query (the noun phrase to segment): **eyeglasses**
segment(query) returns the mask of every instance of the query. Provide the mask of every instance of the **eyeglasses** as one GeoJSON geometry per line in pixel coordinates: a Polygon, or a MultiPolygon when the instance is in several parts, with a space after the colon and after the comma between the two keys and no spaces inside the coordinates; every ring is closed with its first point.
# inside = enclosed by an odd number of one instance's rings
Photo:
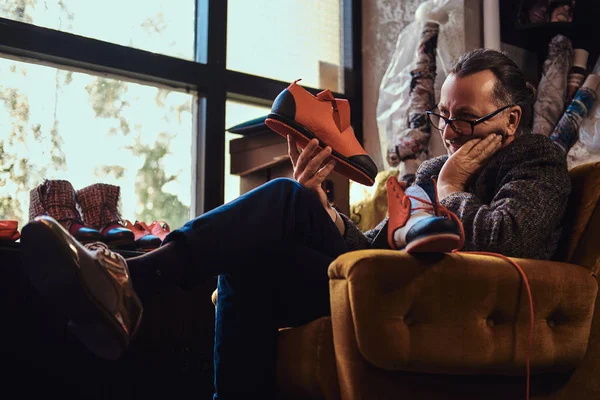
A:
{"type": "Polygon", "coordinates": [[[474,132],[475,126],[492,118],[506,109],[515,106],[511,104],[512,105],[507,105],[487,115],[475,120],[468,120],[453,118],[447,118],[432,111],[426,111],[427,114],[432,127],[442,132],[448,124],[458,135],[472,136],[474,132]],[[438,119],[433,118],[433,116],[437,117],[438,119]]]}

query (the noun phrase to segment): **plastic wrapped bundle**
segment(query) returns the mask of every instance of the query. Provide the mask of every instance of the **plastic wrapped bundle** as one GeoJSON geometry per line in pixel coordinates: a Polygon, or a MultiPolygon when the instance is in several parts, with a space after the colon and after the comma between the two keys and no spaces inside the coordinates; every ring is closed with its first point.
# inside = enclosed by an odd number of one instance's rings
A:
{"type": "Polygon", "coordinates": [[[547,136],[551,135],[565,108],[565,99],[567,91],[567,75],[570,69],[573,51],[572,50],[571,41],[566,37],[562,35],[556,35],[550,42],[548,50],[548,55],[543,65],[542,77],[538,86],[537,97],[534,104],[533,127],[532,132],[547,136]]]}
{"type": "MultiPolygon", "coordinates": [[[[404,160],[417,158],[422,152],[426,152],[431,132],[427,117],[425,112],[435,106],[435,95],[434,84],[436,72],[435,58],[439,25],[433,22],[427,22],[424,27],[417,53],[416,67],[411,71],[411,82],[409,96],[409,106],[407,111],[408,119],[408,129],[404,130],[392,144],[388,156],[388,162],[392,165],[397,165],[404,160]]],[[[408,171],[412,174],[417,171],[408,171]]]]}
{"type": "MultiPolygon", "coordinates": [[[[579,132],[579,141],[586,147],[588,151],[597,153],[600,152],[600,101],[597,100],[585,119],[582,121],[579,132]]],[[[593,71],[593,73],[589,76],[595,76],[600,75],[600,56],[593,71]]],[[[596,95],[598,98],[598,92],[600,88],[599,86],[596,90],[596,95]]]]}
{"type": "Polygon", "coordinates": [[[430,133],[420,129],[418,114],[427,103],[434,105],[442,84],[450,69],[452,61],[464,52],[464,13],[463,2],[458,0],[430,0],[422,3],[417,10],[415,21],[411,23],[399,34],[392,58],[380,86],[377,108],[377,119],[381,149],[389,166],[412,170],[428,157],[428,152],[430,133]],[[440,26],[437,38],[437,49],[426,57],[422,53],[425,35],[432,32],[431,23],[440,26]],[[430,86],[431,80],[427,77],[420,82],[428,88],[420,88],[416,83],[421,76],[415,72],[421,70],[420,59],[434,67],[433,73],[426,73],[433,76],[433,91],[430,86]],[[427,92],[422,101],[416,98],[427,92]]]}

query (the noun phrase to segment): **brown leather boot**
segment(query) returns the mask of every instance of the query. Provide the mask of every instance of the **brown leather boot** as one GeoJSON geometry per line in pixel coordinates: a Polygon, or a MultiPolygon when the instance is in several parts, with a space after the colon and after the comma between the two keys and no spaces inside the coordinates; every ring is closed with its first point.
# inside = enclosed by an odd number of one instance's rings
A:
{"type": "Polygon", "coordinates": [[[65,180],[47,180],[30,191],[29,220],[34,220],[37,216],[47,215],[58,221],[65,229],[79,241],[84,243],[98,241],[102,240],[102,234],[97,230],[85,226],[76,205],[76,193],[71,183],[65,180]]]}
{"type": "Polygon", "coordinates": [[[108,184],[99,183],[94,184],[82,189],[77,192],[77,198],[82,210],[83,220],[87,226],[93,227],[99,230],[103,236],[103,241],[112,247],[134,247],[134,233],[130,230],[125,228],[122,223],[122,219],[118,210],[118,205],[120,197],[120,187],[108,184]]]}
{"type": "Polygon", "coordinates": [[[100,357],[111,360],[118,359],[128,347],[140,324],[144,308],[133,287],[128,267],[124,258],[119,254],[108,250],[106,244],[97,242],[83,246],[70,235],[59,223],[47,216],[40,216],[29,222],[22,230],[23,265],[33,286],[50,302],[67,316],[69,329],[87,348],[100,357]]]}

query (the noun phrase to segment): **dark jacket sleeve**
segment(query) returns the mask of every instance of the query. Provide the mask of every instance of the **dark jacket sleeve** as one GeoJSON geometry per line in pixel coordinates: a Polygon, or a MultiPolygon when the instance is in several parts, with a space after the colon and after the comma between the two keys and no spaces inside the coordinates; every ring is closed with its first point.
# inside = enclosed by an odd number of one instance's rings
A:
{"type": "Polygon", "coordinates": [[[550,140],[539,140],[534,147],[515,146],[506,152],[497,176],[496,193],[488,205],[473,193],[459,192],[450,195],[440,202],[460,218],[465,229],[465,240],[464,251],[484,251],[495,252],[514,257],[542,259],[551,258],[557,246],[560,235],[561,225],[570,191],[570,182],[564,154],[550,140]]]}

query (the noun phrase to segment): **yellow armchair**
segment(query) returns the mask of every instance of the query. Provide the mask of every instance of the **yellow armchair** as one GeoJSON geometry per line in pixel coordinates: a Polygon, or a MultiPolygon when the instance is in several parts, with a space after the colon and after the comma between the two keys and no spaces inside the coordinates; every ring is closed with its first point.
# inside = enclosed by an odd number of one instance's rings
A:
{"type": "MultiPolygon", "coordinates": [[[[403,252],[370,250],[345,254],[336,259],[329,269],[332,311],[332,336],[341,399],[408,399],[523,398],[525,389],[525,364],[529,332],[529,312],[528,299],[520,275],[512,265],[499,258],[469,254],[450,254],[413,257],[403,252]]],[[[517,259],[531,284],[535,315],[533,349],[531,357],[532,377],[532,398],[557,399],[600,398],[600,314],[596,306],[598,287],[596,277],[600,264],[600,162],[575,168],[570,173],[573,185],[558,259],[564,262],[517,259]]]]}
{"type": "MultiPolygon", "coordinates": [[[[509,262],[495,257],[462,253],[415,256],[402,252],[386,250],[364,250],[345,254],[337,258],[329,268],[332,316],[321,318],[304,326],[280,331],[278,362],[278,386],[282,398],[367,399],[500,399],[525,398],[525,364],[529,333],[529,302],[520,274],[509,262]]],[[[598,288],[596,276],[600,265],[600,163],[579,166],[570,172],[573,184],[560,248],[555,261],[516,259],[529,279],[534,303],[533,350],[531,356],[532,380],[531,399],[563,399],[600,398],[600,308],[596,307],[598,288]]]]}

